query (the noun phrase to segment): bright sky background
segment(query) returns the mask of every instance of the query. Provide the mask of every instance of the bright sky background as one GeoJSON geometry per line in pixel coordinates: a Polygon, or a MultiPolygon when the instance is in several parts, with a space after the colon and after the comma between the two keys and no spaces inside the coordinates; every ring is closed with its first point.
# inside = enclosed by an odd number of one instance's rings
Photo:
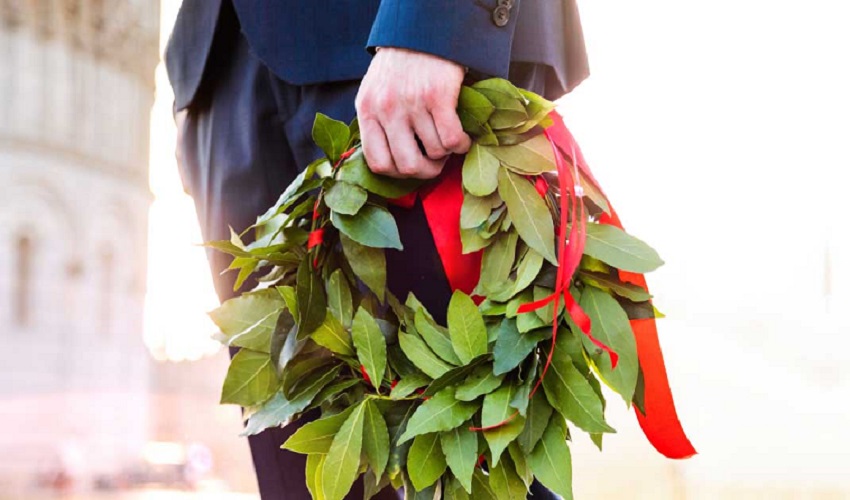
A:
{"type": "MultiPolygon", "coordinates": [[[[152,113],[150,185],[155,198],[150,211],[149,245],[148,260],[149,269],[145,319],[145,341],[155,358],[175,360],[196,359],[217,352],[220,345],[209,338],[217,329],[205,313],[218,305],[204,251],[198,244],[202,241],[192,199],[183,192],[174,154],[176,135],[172,114],[173,93],[163,64],[159,64],[156,71],[156,98],[152,113]]],[[[162,53],[179,7],[180,0],[163,0],[161,4],[162,33],[161,48],[162,53]]]]}
{"type": "MultiPolygon", "coordinates": [[[[669,317],[660,323],[661,338],[681,417],[701,455],[691,461],[662,465],[690,483],[740,483],[798,488],[838,488],[848,493],[850,389],[850,319],[845,317],[850,301],[850,233],[847,189],[850,166],[850,5],[834,0],[717,0],[710,2],[600,0],[580,2],[593,75],[560,108],[629,230],[657,248],[668,264],[649,279],[659,307],[669,317]]],[[[194,358],[216,350],[208,337],[214,328],[203,315],[216,304],[202,250],[190,245],[200,241],[191,202],[182,192],[174,163],[170,91],[162,68],[157,73],[158,97],[153,116],[151,187],[156,197],[151,213],[149,293],[146,340],[155,354],[175,359],[194,358]]],[[[662,467],[643,441],[631,416],[611,397],[610,420],[622,433],[607,441],[606,453],[575,464],[577,474],[616,464],[614,457],[623,456],[662,467]]],[[[178,2],[164,1],[163,26],[170,26],[178,2]]]]}

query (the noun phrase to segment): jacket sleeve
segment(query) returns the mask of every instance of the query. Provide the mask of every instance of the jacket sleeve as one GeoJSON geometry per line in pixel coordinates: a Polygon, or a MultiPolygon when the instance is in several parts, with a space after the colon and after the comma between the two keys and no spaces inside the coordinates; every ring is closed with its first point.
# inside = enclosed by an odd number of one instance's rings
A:
{"type": "Polygon", "coordinates": [[[428,53],[456,62],[483,76],[495,76],[507,78],[511,56],[511,47],[520,0],[507,1],[487,0],[382,0],[367,43],[370,51],[377,47],[398,47],[428,53]],[[494,19],[496,9],[501,8],[500,14],[506,14],[503,8],[507,8],[507,21],[502,27],[494,19]],[[510,4],[508,8],[500,4],[510,4]]]}

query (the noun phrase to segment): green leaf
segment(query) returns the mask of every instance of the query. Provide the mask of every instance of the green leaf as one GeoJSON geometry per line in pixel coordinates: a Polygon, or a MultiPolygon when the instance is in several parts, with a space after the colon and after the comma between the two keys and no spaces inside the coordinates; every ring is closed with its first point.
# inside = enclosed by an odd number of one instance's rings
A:
{"type": "Polygon", "coordinates": [[[640,412],[641,414],[646,415],[645,400],[645,382],[642,369],[638,369],[638,377],[635,392],[633,398],[633,403],[640,412]]]}
{"type": "Polygon", "coordinates": [[[436,356],[418,335],[400,332],[398,336],[400,346],[407,358],[418,368],[430,377],[436,379],[449,371],[452,367],[436,356]]]}
{"type": "Polygon", "coordinates": [[[409,479],[405,478],[404,486],[405,494],[405,500],[442,500],[442,483],[438,481],[420,491],[417,491],[409,479]]]}
{"type": "Polygon", "coordinates": [[[328,500],[342,500],[350,490],[358,474],[363,437],[363,427],[365,408],[365,403],[360,403],[352,412],[343,424],[333,440],[322,468],[322,478],[321,485],[324,497],[328,500]]]}
{"type": "Polygon", "coordinates": [[[406,429],[399,439],[399,443],[403,443],[418,435],[434,432],[448,431],[454,429],[470,418],[480,406],[475,403],[459,401],[454,398],[453,390],[449,388],[440,392],[419,406],[408,422],[406,429]]]}
{"type": "Polygon", "coordinates": [[[482,94],[493,104],[495,109],[488,122],[492,129],[496,130],[509,129],[521,126],[528,119],[528,115],[521,97],[519,98],[513,96],[506,93],[490,89],[480,88],[475,89],[482,94]]]}
{"type": "Polygon", "coordinates": [[[541,254],[534,250],[529,248],[520,262],[517,272],[517,277],[511,294],[507,297],[500,296],[495,298],[506,300],[530,286],[539,274],[544,260],[541,254]]]}
{"type": "Polygon", "coordinates": [[[295,322],[298,323],[299,319],[297,299],[295,288],[291,286],[278,286],[276,289],[281,298],[284,300],[287,309],[293,317],[295,322]]]}
{"type": "Polygon", "coordinates": [[[487,148],[477,143],[474,143],[465,157],[462,170],[463,184],[464,188],[470,193],[476,196],[481,197],[487,196],[496,191],[498,184],[498,173],[500,165],[499,161],[487,148]]]}
{"type": "Polygon", "coordinates": [[[603,437],[603,433],[591,433],[589,435],[593,444],[597,447],[599,451],[602,451],[603,442],[602,441],[603,437]]]}
{"type": "Polygon", "coordinates": [[[562,497],[566,500],[572,500],[572,481],[571,456],[569,448],[566,442],[566,435],[563,421],[557,416],[553,416],[542,437],[528,459],[528,463],[537,479],[545,486],[562,497]]]}
{"type": "Polygon", "coordinates": [[[335,316],[344,327],[349,328],[353,317],[353,304],[350,286],[342,270],[337,268],[330,276],[326,287],[329,311],[335,316]]]}
{"type": "Polygon", "coordinates": [[[418,179],[397,179],[379,175],[372,173],[367,165],[361,148],[358,148],[348,159],[344,161],[338,171],[337,180],[357,185],[372,193],[376,194],[384,198],[392,199],[404,196],[418,189],[423,182],[418,179]]]}
{"type": "Polygon", "coordinates": [[[284,306],[284,302],[275,291],[266,289],[261,291],[246,293],[226,301],[218,308],[208,314],[227,339],[227,344],[236,347],[242,347],[261,352],[269,352],[270,341],[276,325],[278,317],[284,306]]]}
{"type": "MultiPolygon", "coordinates": [[[[272,354],[272,359],[278,375],[284,384],[284,390],[287,395],[289,388],[286,384],[288,375],[294,370],[288,368],[289,364],[295,360],[307,344],[307,339],[297,340],[297,325],[293,325],[287,334],[278,355],[272,354]]],[[[289,316],[288,311],[281,314],[280,319],[284,319],[284,316],[289,316]]],[[[278,340],[273,347],[277,347],[278,340]]]]}
{"type": "Polygon", "coordinates": [[[244,246],[239,246],[230,241],[223,240],[202,243],[204,247],[212,248],[216,250],[232,256],[236,258],[253,259],[254,257],[251,253],[246,250],[244,246]]]}
{"type": "Polygon", "coordinates": [[[380,493],[391,484],[389,477],[385,475],[376,477],[371,469],[367,469],[363,477],[363,482],[364,486],[363,491],[363,500],[369,500],[380,493]]]}
{"type": "Polygon", "coordinates": [[[472,85],[472,88],[479,92],[482,90],[494,91],[518,100],[523,100],[523,95],[521,91],[509,81],[501,78],[491,78],[479,81],[472,85]]]}
{"type": "Polygon", "coordinates": [[[350,139],[349,143],[350,145],[356,142],[360,142],[360,132],[359,121],[355,116],[349,124],[350,139]]]}
{"type": "Polygon", "coordinates": [[[513,408],[517,409],[521,415],[526,416],[532,389],[537,383],[538,368],[539,362],[538,356],[532,356],[527,364],[525,369],[521,377],[522,383],[517,386],[517,389],[510,404],[513,408]]]}
{"type": "Polygon", "coordinates": [[[484,248],[492,242],[489,239],[485,238],[480,234],[479,230],[475,228],[471,229],[467,229],[461,228],[460,232],[462,245],[462,253],[467,254],[472,253],[484,248]]]}
{"type": "Polygon", "coordinates": [[[298,386],[290,398],[280,391],[258,411],[251,415],[242,436],[255,435],[267,428],[287,424],[293,416],[307,408],[321,390],[338,376],[342,366],[338,365],[334,368],[318,373],[312,373],[310,377],[298,386]]]}
{"type": "Polygon", "coordinates": [[[623,282],[616,278],[607,274],[597,273],[585,271],[579,271],[578,274],[579,279],[586,284],[594,287],[606,292],[612,293],[636,302],[643,302],[651,299],[653,297],[644,289],[634,284],[623,282]]]}
{"type": "Polygon", "coordinates": [[[487,352],[487,331],[482,317],[477,307],[470,297],[461,291],[455,291],[451,298],[447,314],[449,334],[452,342],[453,349],[462,363],[467,364],[474,358],[487,352]]]}
{"type": "Polygon", "coordinates": [[[338,181],[331,186],[324,194],[324,202],[333,211],[341,214],[350,215],[355,215],[363,207],[367,200],[368,196],[366,191],[359,186],[342,181],[338,181]]]}
{"type": "Polygon", "coordinates": [[[468,492],[464,490],[464,487],[457,478],[452,477],[444,479],[444,500],[470,500],[470,496],[468,492]]]}
{"type": "Polygon", "coordinates": [[[327,403],[331,403],[341,394],[347,390],[362,383],[362,379],[356,378],[354,379],[345,379],[326,385],[313,399],[313,401],[307,409],[315,408],[327,403]]]}
{"type": "Polygon", "coordinates": [[[281,379],[284,395],[293,398],[298,391],[297,389],[313,382],[319,376],[325,373],[333,365],[338,363],[332,356],[316,356],[311,353],[306,353],[293,359],[283,372],[281,379]]]}
{"type": "MultiPolygon", "coordinates": [[[[590,384],[574,365],[565,349],[561,349],[556,346],[551,364],[543,381],[543,387],[549,403],[564,416],[580,428],[588,432],[616,432],[605,422],[602,402],[590,384]]],[[[563,342],[559,338],[558,345],[563,342]]]]}
{"type": "Polygon", "coordinates": [[[501,500],[525,500],[527,493],[527,487],[517,473],[514,465],[509,457],[505,457],[497,464],[492,466],[489,471],[489,483],[496,496],[501,500]]]}
{"type": "Polygon", "coordinates": [[[599,188],[582,173],[580,173],[580,184],[583,190],[585,200],[590,200],[591,203],[609,215],[611,214],[610,207],[606,198],[599,188]]]}
{"type": "Polygon", "coordinates": [[[273,396],[277,389],[279,383],[274,366],[268,353],[258,352],[242,348],[232,359],[223,386],[220,404],[236,404],[247,407],[261,404],[273,396]]]}
{"type": "Polygon", "coordinates": [[[527,462],[526,453],[522,451],[516,440],[509,445],[508,449],[510,457],[513,462],[517,475],[528,489],[534,481],[534,476],[527,462]]]}
{"type": "Polygon", "coordinates": [[[478,438],[476,433],[468,429],[468,425],[462,425],[452,430],[440,433],[440,440],[447,465],[467,493],[472,493],[472,478],[478,456],[478,438]]]}
{"type": "Polygon", "coordinates": [[[279,197],[275,204],[271,207],[262,215],[258,217],[257,222],[251,227],[260,227],[268,223],[277,216],[282,213],[299,197],[304,193],[313,189],[321,185],[321,179],[312,179],[318,166],[329,161],[322,158],[314,161],[304,170],[300,172],[279,197]]]}
{"type": "MultiPolygon", "coordinates": [[[[482,427],[489,427],[500,423],[512,417],[517,411],[509,405],[516,389],[511,383],[505,383],[497,390],[485,396],[481,416],[482,427]]],[[[512,441],[522,432],[525,422],[525,418],[517,414],[511,421],[494,429],[482,431],[489,446],[492,457],[490,466],[498,465],[501,454],[508,445],[512,441]]]]}
{"type": "Polygon", "coordinates": [[[421,491],[430,486],[441,477],[445,471],[447,464],[441,448],[439,434],[430,433],[416,436],[408,453],[408,473],[415,490],[421,491]]]}
{"type": "Polygon", "coordinates": [[[270,344],[270,353],[273,366],[275,366],[278,376],[280,376],[288,363],[304,346],[305,341],[298,341],[296,338],[294,320],[288,310],[283,310],[278,316],[277,322],[275,328],[270,344]]]}
{"type": "Polygon", "coordinates": [[[545,135],[538,135],[533,138],[519,144],[510,146],[487,147],[487,151],[497,158],[503,165],[515,172],[525,175],[535,175],[556,170],[554,152],[551,145],[545,135]]]}
{"type": "Polygon", "coordinates": [[[664,263],[655,250],[642,241],[626,233],[622,230],[612,225],[604,224],[587,224],[587,238],[584,253],[619,269],[632,272],[643,273],[655,270],[664,263]]]}
{"type": "Polygon", "coordinates": [[[476,469],[473,475],[473,489],[471,498],[477,500],[500,500],[493,491],[490,486],[486,476],[484,474],[480,469],[476,469]]]}
{"type": "Polygon", "coordinates": [[[416,329],[423,339],[436,354],[445,361],[453,365],[460,365],[461,361],[454,351],[448,330],[436,324],[427,314],[424,309],[417,309],[414,316],[416,329]]]}
{"type": "Polygon", "coordinates": [[[583,292],[579,302],[591,321],[591,333],[601,342],[609,347],[619,356],[618,366],[613,370],[609,353],[602,352],[596,356],[592,356],[601,376],[616,392],[622,396],[627,405],[630,405],[636,388],[639,367],[637,353],[636,342],[627,316],[618,302],[605,292],[587,286],[583,292]]]}
{"type": "Polygon", "coordinates": [[[305,258],[299,266],[296,279],[296,293],[298,305],[298,339],[306,338],[322,324],[326,315],[327,307],[325,293],[320,277],[313,269],[310,259],[305,258]]]}
{"type": "Polygon", "coordinates": [[[251,259],[243,260],[238,258],[234,260],[234,264],[238,260],[242,261],[240,264],[239,272],[232,288],[234,292],[238,290],[251,275],[259,264],[259,261],[251,259]]]}
{"type": "Polygon", "coordinates": [[[387,360],[386,341],[375,319],[363,308],[359,308],[353,320],[352,335],[358,358],[369,377],[373,386],[379,390],[386,367],[387,360]]]}
{"type": "Polygon", "coordinates": [[[532,351],[537,344],[547,336],[547,332],[529,332],[523,335],[517,328],[517,320],[506,318],[501,323],[493,354],[494,358],[493,373],[497,375],[502,375],[516,368],[532,351]]]}
{"type": "Polygon", "coordinates": [[[338,319],[332,314],[327,314],[324,321],[321,326],[312,333],[311,337],[316,344],[326,348],[332,352],[345,356],[353,356],[355,353],[350,335],[340,323],[338,319]]]}
{"type": "MultiPolygon", "coordinates": [[[[539,124],[546,121],[548,114],[556,108],[556,104],[535,93],[522,89],[518,89],[527,102],[526,107],[529,117],[529,124],[539,124]]],[[[520,132],[530,130],[531,126],[530,125],[520,130],[520,132]]]]}
{"type": "Polygon", "coordinates": [[[478,367],[490,360],[490,356],[486,354],[474,358],[469,364],[459,367],[453,368],[432,382],[423,393],[423,396],[429,397],[450,386],[456,386],[463,381],[467,379],[472,372],[478,367]]]}
{"type": "Polygon", "coordinates": [[[519,234],[529,247],[535,250],[550,262],[557,265],[554,248],[554,227],[551,215],[546,205],[530,182],[520,176],[505,169],[499,169],[499,194],[505,200],[512,222],[519,234]]]}
{"type": "Polygon", "coordinates": [[[350,407],[343,411],[343,412],[306,423],[287,439],[281,447],[297,453],[306,454],[327,454],[330,448],[334,438],[351,413],[354,407],[350,407]]]}
{"type": "Polygon", "coordinates": [[[349,127],[345,123],[332,119],[321,113],[317,113],[313,126],[312,133],[312,137],[314,141],[323,151],[330,161],[334,163],[338,161],[341,154],[344,153],[350,137],[349,127]]]}
{"type": "Polygon", "coordinates": [[[526,414],[526,421],[524,429],[518,437],[516,441],[524,453],[527,455],[531,453],[542,436],[547,427],[554,410],[548,402],[542,391],[538,390],[530,400],[526,414]]]}
{"type": "Polygon", "coordinates": [[[381,248],[374,248],[362,245],[342,234],[341,233],[340,238],[342,245],[344,254],[353,271],[383,303],[386,287],[386,263],[385,250],[381,248]]]}
{"type": "Polygon", "coordinates": [[[413,393],[417,389],[426,386],[430,381],[430,379],[424,375],[415,373],[402,377],[391,391],[390,396],[393,399],[399,399],[404,398],[413,393]]]}
{"type": "Polygon", "coordinates": [[[459,95],[458,104],[458,109],[464,111],[479,124],[487,123],[495,108],[489,100],[481,93],[469,87],[462,87],[459,95]]]}
{"type": "Polygon", "coordinates": [[[376,248],[390,248],[403,250],[395,220],[388,210],[382,207],[374,205],[365,205],[357,215],[352,216],[339,214],[335,212],[331,212],[331,220],[334,226],[351,239],[365,246],[376,248]]]}
{"type": "Polygon", "coordinates": [[[485,197],[476,196],[469,193],[465,193],[461,210],[461,217],[460,222],[461,228],[476,228],[482,225],[488,219],[493,205],[491,197],[498,197],[493,195],[485,197]]]}
{"type": "Polygon", "coordinates": [[[516,248],[519,235],[515,232],[500,233],[491,245],[484,250],[482,261],[482,269],[487,269],[481,276],[477,288],[482,296],[489,296],[501,290],[508,281],[516,259],[516,248]]]}
{"type": "Polygon", "coordinates": [[[375,475],[376,479],[380,480],[388,461],[390,444],[388,428],[383,416],[376,405],[373,400],[368,400],[363,403],[365,406],[364,412],[363,443],[363,449],[366,459],[375,475]]]}
{"type": "Polygon", "coordinates": [[[384,416],[387,423],[391,442],[390,454],[386,470],[386,474],[392,478],[398,478],[406,462],[407,452],[411,443],[399,443],[399,438],[406,429],[409,420],[417,407],[413,402],[397,402],[392,405],[384,408],[384,416]]]}
{"type": "Polygon", "coordinates": [[[308,455],[306,461],[306,469],[305,471],[307,487],[313,500],[323,500],[321,488],[321,471],[326,455],[322,454],[315,454],[311,455],[308,455]]]}
{"type": "Polygon", "coordinates": [[[494,375],[490,364],[485,364],[475,368],[471,375],[462,382],[456,389],[455,396],[458,400],[465,401],[472,401],[480,396],[491,392],[501,385],[503,376],[494,375]]]}

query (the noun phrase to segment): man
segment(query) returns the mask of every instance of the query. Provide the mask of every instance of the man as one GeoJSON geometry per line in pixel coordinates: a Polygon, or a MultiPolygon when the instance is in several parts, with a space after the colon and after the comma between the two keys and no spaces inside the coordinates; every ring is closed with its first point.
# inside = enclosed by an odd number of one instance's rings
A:
{"type": "MultiPolygon", "coordinates": [[[[298,172],[320,154],[311,139],[311,126],[317,111],[346,122],[358,115],[365,156],[372,171],[390,176],[432,178],[440,174],[448,154],[464,154],[471,145],[455,112],[461,82],[492,76],[508,77],[516,84],[554,99],[569,91],[588,74],[580,24],[573,0],[184,0],[166,54],[166,63],[175,94],[175,108],[179,131],[178,156],[184,188],[193,196],[205,241],[229,238],[228,225],[239,231],[253,223],[257,215],[269,208],[298,172]]],[[[451,294],[419,204],[412,209],[395,211],[406,252],[388,254],[388,287],[399,297],[412,290],[439,321],[451,294]]],[[[295,428],[295,424],[285,429],[271,429],[249,439],[262,498],[309,498],[304,479],[304,457],[279,448],[295,428]]],[[[212,252],[208,256],[220,300],[232,297],[232,275],[220,275],[229,263],[225,255],[212,252]]],[[[536,499],[552,495],[535,484],[536,499]]],[[[359,498],[360,490],[356,484],[350,498],[359,498]]]]}

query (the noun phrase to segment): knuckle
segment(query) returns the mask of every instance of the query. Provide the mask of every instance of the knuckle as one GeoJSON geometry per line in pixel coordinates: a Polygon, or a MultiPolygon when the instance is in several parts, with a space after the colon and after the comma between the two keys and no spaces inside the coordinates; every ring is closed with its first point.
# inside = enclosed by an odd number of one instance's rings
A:
{"type": "Polygon", "coordinates": [[[389,174],[392,170],[391,166],[385,162],[368,162],[369,169],[374,173],[379,174],[389,174]]]}
{"type": "Polygon", "coordinates": [[[436,87],[429,85],[424,88],[421,95],[422,100],[430,106],[435,104],[439,101],[441,93],[439,91],[436,87]]]}
{"type": "Polygon", "coordinates": [[[438,160],[447,155],[447,151],[441,147],[426,147],[426,152],[429,159],[434,160],[438,160]]]}
{"type": "Polygon", "coordinates": [[[444,141],[444,146],[449,149],[454,149],[460,147],[463,143],[463,138],[461,134],[456,131],[450,131],[446,133],[444,141]]]}
{"type": "Polygon", "coordinates": [[[418,170],[416,165],[410,162],[404,162],[397,165],[398,171],[401,174],[405,176],[415,176],[418,170]]]}
{"type": "Polygon", "coordinates": [[[388,92],[379,95],[374,98],[373,102],[375,110],[381,113],[386,114],[390,113],[395,106],[396,100],[396,96],[388,92]]]}

